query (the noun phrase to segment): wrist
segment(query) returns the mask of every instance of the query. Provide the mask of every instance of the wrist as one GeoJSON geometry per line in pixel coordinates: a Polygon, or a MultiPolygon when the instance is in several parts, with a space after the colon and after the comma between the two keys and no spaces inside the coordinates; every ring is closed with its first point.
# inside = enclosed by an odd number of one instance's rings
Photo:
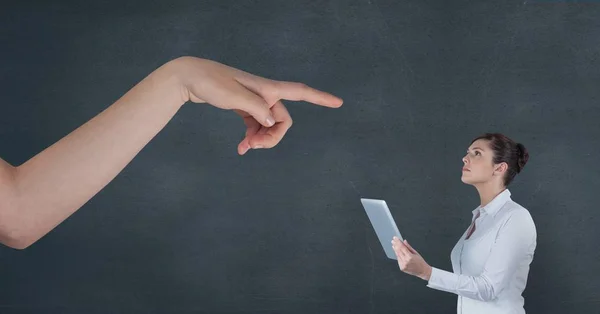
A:
{"type": "Polygon", "coordinates": [[[432,267],[430,265],[426,265],[424,272],[421,274],[420,278],[426,281],[429,281],[430,278],[432,273],[432,267]]]}
{"type": "Polygon", "coordinates": [[[198,94],[198,90],[193,91],[189,89],[194,85],[205,79],[206,75],[209,70],[210,60],[188,56],[184,56],[172,60],[165,64],[165,71],[169,77],[171,77],[176,84],[177,88],[176,88],[182,105],[189,101],[192,101],[196,103],[204,103],[205,101],[199,98],[203,96],[198,94]]]}
{"type": "Polygon", "coordinates": [[[187,85],[187,81],[188,71],[186,71],[186,59],[191,57],[179,57],[168,62],[158,69],[156,74],[161,77],[162,81],[167,85],[176,99],[176,106],[182,107],[186,102],[190,101],[190,94],[187,85]]]}

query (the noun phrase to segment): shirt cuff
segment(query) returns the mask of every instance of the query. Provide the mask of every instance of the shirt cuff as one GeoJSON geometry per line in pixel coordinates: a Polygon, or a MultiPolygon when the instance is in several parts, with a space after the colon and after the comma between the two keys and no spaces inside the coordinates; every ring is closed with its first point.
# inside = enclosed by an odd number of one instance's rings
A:
{"type": "Polygon", "coordinates": [[[455,292],[457,285],[459,276],[456,274],[433,267],[432,266],[432,270],[430,278],[427,284],[427,287],[438,290],[449,292],[455,292]]]}

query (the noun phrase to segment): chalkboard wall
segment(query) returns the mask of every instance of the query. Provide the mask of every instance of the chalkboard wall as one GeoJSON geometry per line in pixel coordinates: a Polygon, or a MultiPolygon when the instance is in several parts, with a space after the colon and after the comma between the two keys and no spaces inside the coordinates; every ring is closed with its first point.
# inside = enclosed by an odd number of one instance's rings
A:
{"type": "Polygon", "coordinates": [[[513,199],[531,211],[538,231],[538,245],[524,296],[527,313],[594,313],[600,306],[598,202],[600,139],[600,6],[593,3],[550,1],[224,1],[10,1],[0,11],[0,157],[14,165],[19,165],[102,111],[153,70],[171,59],[186,55],[212,59],[258,75],[281,80],[300,81],[344,98],[344,106],[334,110],[300,102],[287,104],[295,124],[275,149],[257,150],[240,157],[235,150],[246,129],[237,115],[211,106],[188,103],[110,184],[66,221],[25,251],[0,247],[0,313],[455,313],[456,295],[427,288],[425,281],[401,272],[396,262],[386,258],[360,203],[360,197],[386,199],[402,233],[430,265],[451,271],[449,252],[468,226],[479,200],[476,190],[460,181],[462,158],[472,139],[484,132],[501,132],[525,145],[531,155],[526,167],[510,186],[513,199]]]}

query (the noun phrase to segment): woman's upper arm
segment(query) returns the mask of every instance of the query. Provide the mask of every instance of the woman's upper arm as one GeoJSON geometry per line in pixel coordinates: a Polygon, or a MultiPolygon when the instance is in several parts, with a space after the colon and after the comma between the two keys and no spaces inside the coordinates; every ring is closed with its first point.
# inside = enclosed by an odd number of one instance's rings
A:
{"type": "Polygon", "coordinates": [[[486,278],[493,288],[494,295],[498,294],[505,288],[519,266],[525,261],[533,258],[537,235],[534,223],[529,213],[524,210],[517,210],[512,213],[499,232],[492,250],[482,274],[486,278]]]}

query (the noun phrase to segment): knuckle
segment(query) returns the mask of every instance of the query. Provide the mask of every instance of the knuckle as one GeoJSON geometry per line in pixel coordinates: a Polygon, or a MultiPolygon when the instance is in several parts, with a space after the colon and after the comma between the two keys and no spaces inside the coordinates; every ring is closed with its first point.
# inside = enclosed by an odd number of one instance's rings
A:
{"type": "Polygon", "coordinates": [[[266,87],[271,90],[277,90],[285,87],[286,83],[285,85],[286,82],[274,80],[271,80],[265,84],[265,88],[266,87]]]}
{"type": "Polygon", "coordinates": [[[278,98],[280,90],[284,89],[286,87],[285,86],[284,82],[272,80],[270,80],[262,84],[261,84],[259,92],[263,95],[272,98],[278,98]]]}
{"type": "Polygon", "coordinates": [[[258,98],[257,100],[256,98],[256,103],[258,107],[260,107],[263,112],[267,113],[270,111],[270,107],[268,103],[263,99],[262,98],[258,98]]]}
{"type": "Polygon", "coordinates": [[[256,85],[256,91],[260,94],[264,94],[269,92],[274,89],[273,88],[274,84],[270,82],[267,80],[259,80],[256,85]]]}
{"type": "Polygon", "coordinates": [[[307,84],[299,82],[296,82],[295,85],[296,88],[303,90],[305,90],[309,88],[307,84]]]}

